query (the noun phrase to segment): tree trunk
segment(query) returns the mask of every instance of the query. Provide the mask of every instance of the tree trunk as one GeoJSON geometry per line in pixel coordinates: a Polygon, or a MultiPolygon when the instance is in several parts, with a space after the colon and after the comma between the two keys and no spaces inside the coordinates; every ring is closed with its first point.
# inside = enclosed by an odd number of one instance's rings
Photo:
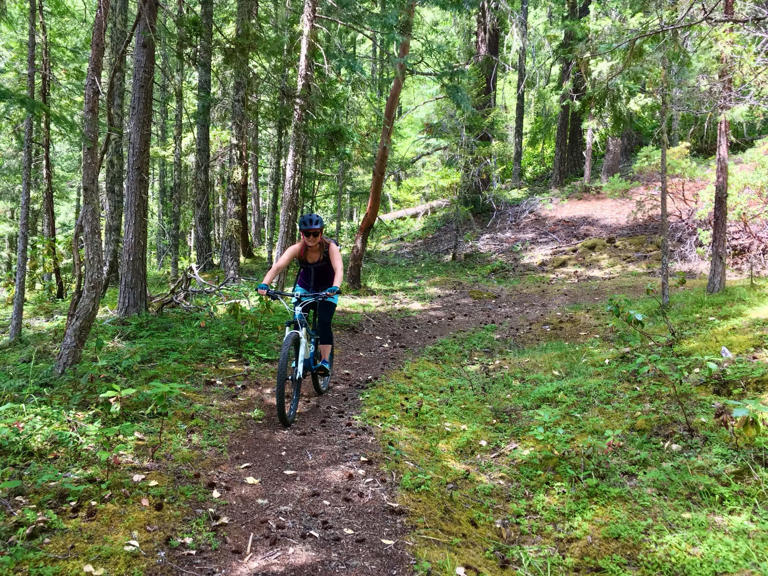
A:
{"type": "Polygon", "coordinates": [[[261,206],[261,194],[259,178],[260,169],[259,160],[259,148],[260,144],[259,139],[260,104],[258,98],[256,98],[253,110],[253,117],[251,123],[251,144],[249,152],[250,164],[251,186],[251,237],[254,248],[262,246],[262,232],[264,224],[261,206]]]}
{"type": "Polygon", "coordinates": [[[287,62],[288,56],[289,34],[288,15],[290,11],[290,0],[285,1],[284,10],[279,10],[279,0],[275,4],[275,13],[280,15],[276,19],[275,27],[282,31],[283,43],[282,57],[280,61],[281,79],[277,107],[277,118],[275,128],[275,143],[273,148],[269,186],[269,199],[266,230],[267,238],[267,266],[271,266],[274,259],[275,228],[282,171],[282,162],[284,142],[284,136],[287,120],[287,79],[288,67],[287,62]]]}
{"type": "Polygon", "coordinates": [[[136,32],[129,125],[130,127],[125,195],[125,215],[117,312],[120,318],[143,313],[147,310],[147,236],[149,173],[155,56],[156,25],[158,10],[158,0],[144,0],[140,6],[142,13],[136,32]]]}
{"type": "Polygon", "coordinates": [[[660,224],[661,246],[661,284],[662,306],[667,306],[669,302],[669,234],[668,208],[667,204],[668,196],[667,165],[667,150],[669,146],[668,133],[668,82],[667,73],[668,61],[665,53],[662,58],[661,75],[661,131],[660,190],[661,220],[660,224]]]}
{"type": "Polygon", "coordinates": [[[99,110],[100,84],[105,46],[105,32],[110,0],[98,0],[91,41],[91,50],[85,84],[82,163],[82,210],[78,219],[83,230],[85,242],[85,280],[82,293],[74,293],[68,316],[64,336],[57,357],[55,371],[60,375],[80,360],[82,350],[96,316],[104,277],[100,222],[99,187],[98,183],[100,155],[98,140],[99,132],[99,110]]]}
{"type": "MultiPolygon", "coordinates": [[[[275,143],[272,152],[272,166],[270,174],[269,191],[269,202],[267,214],[267,223],[266,227],[267,241],[267,266],[271,266],[274,260],[274,256],[275,228],[282,169],[282,159],[283,141],[285,129],[285,121],[281,111],[284,106],[279,106],[278,117],[275,130],[276,134],[275,143]]],[[[280,97],[281,103],[285,104],[281,95],[280,97]]]]}
{"type": "MultiPolygon", "coordinates": [[[[167,252],[168,238],[168,201],[170,196],[168,182],[168,166],[164,152],[158,157],[157,208],[156,212],[157,220],[155,235],[156,261],[157,270],[161,270],[167,252]]],[[[169,57],[164,34],[157,39],[160,43],[159,89],[158,102],[159,106],[158,123],[158,145],[163,152],[167,146],[168,132],[169,79],[170,75],[169,57]]],[[[163,14],[163,22],[159,28],[168,29],[168,19],[163,14]]]]}
{"type": "Polygon", "coordinates": [[[56,243],[56,229],[54,205],[53,180],[53,170],[51,160],[51,139],[50,90],[51,67],[49,46],[46,22],[45,20],[43,0],[39,0],[39,13],[41,30],[42,50],[41,91],[41,102],[44,108],[43,127],[42,135],[44,184],[43,203],[43,231],[45,239],[44,257],[50,260],[56,287],[56,299],[64,299],[65,289],[61,273],[56,243]]]}
{"type": "MultiPolygon", "coordinates": [[[[26,283],[29,235],[29,219],[30,207],[33,136],[33,114],[30,106],[27,111],[24,122],[24,138],[22,168],[22,184],[19,215],[19,226],[17,246],[17,264],[15,280],[15,289],[9,335],[9,341],[13,342],[18,340],[21,336],[26,283]]],[[[28,11],[27,82],[26,95],[31,106],[35,98],[36,30],[36,0],[29,0],[28,11]]]]}
{"type": "Polygon", "coordinates": [[[416,2],[411,0],[406,6],[401,34],[401,39],[393,83],[385,107],[383,125],[374,166],[367,209],[356,235],[349,262],[348,283],[353,289],[360,289],[362,265],[369,236],[378,216],[381,198],[381,194],[390,150],[392,133],[394,126],[395,115],[399,102],[400,94],[404,83],[406,71],[406,59],[410,50],[410,45],[416,2]]]}
{"type": "MultiPolygon", "coordinates": [[[[570,89],[566,86],[570,81],[572,62],[564,62],[560,77],[560,85],[563,86],[559,101],[560,108],[558,116],[555,139],[554,150],[553,168],[550,186],[554,188],[561,187],[565,182],[566,175],[569,123],[571,103],[569,97],[570,89]]],[[[568,36],[570,32],[566,31],[564,36],[568,36]]]]}
{"type": "Polygon", "coordinates": [[[591,178],[593,155],[593,150],[594,132],[593,127],[594,119],[592,113],[590,112],[587,131],[586,142],[586,147],[584,157],[584,177],[583,182],[585,187],[590,186],[591,178]]]}
{"type": "MultiPolygon", "coordinates": [[[[251,87],[250,91],[253,104],[250,126],[249,166],[251,179],[250,193],[251,205],[251,240],[253,248],[258,248],[262,246],[264,220],[262,212],[262,204],[260,184],[260,108],[261,102],[258,92],[260,88],[259,79],[256,74],[251,74],[250,79],[251,87]]],[[[259,12],[259,0],[252,0],[251,5],[252,10],[250,18],[253,23],[250,29],[251,35],[254,41],[260,37],[259,12]]]]}
{"type": "Polygon", "coordinates": [[[224,235],[222,240],[221,267],[228,278],[239,279],[239,262],[241,251],[245,257],[253,257],[248,234],[248,148],[246,108],[247,103],[248,53],[248,24],[250,7],[247,0],[237,0],[237,11],[234,46],[237,56],[234,72],[232,103],[232,129],[230,147],[230,157],[224,235]]]}
{"type": "Polygon", "coordinates": [[[512,181],[513,185],[520,185],[522,181],[523,134],[525,111],[525,92],[526,70],[527,42],[528,7],[528,0],[521,0],[521,4],[519,20],[520,47],[518,52],[516,109],[514,135],[513,170],[512,181]]]}
{"type": "MultiPolygon", "coordinates": [[[[733,92],[731,53],[731,44],[730,31],[726,33],[727,41],[721,52],[720,71],[721,94],[719,106],[720,117],[718,125],[717,141],[715,191],[711,253],[711,265],[708,280],[707,293],[717,293],[725,289],[726,279],[727,239],[727,221],[729,132],[729,121],[727,115],[732,106],[733,92]]],[[[734,18],[734,0],[724,0],[724,15],[726,20],[734,18]]]]}
{"type": "Polygon", "coordinates": [[[183,0],[178,0],[176,18],[177,37],[175,50],[176,66],[176,74],[174,88],[175,111],[174,126],[174,145],[173,178],[171,193],[170,249],[171,265],[171,280],[178,279],[180,232],[180,224],[182,197],[182,182],[183,172],[182,157],[183,135],[183,116],[184,50],[185,41],[184,16],[184,7],[183,0]]]}
{"type": "Polygon", "coordinates": [[[103,292],[111,285],[117,284],[119,280],[119,256],[121,249],[121,240],[124,194],[124,109],[126,73],[126,54],[121,49],[127,34],[128,0],[116,0],[109,18],[109,64],[112,68],[113,84],[110,101],[106,103],[110,110],[111,122],[107,129],[111,135],[107,151],[105,185],[104,257],[105,261],[103,292]]]}
{"type": "Polygon", "coordinates": [[[576,67],[572,72],[572,79],[573,77],[570,99],[571,100],[568,129],[569,129],[567,150],[566,167],[566,177],[572,177],[580,174],[584,166],[584,156],[585,142],[584,137],[582,112],[580,108],[580,103],[584,98],[586,91],[586,83],[583,73],[580,68],[576,67]]]}
{"type": "Polygon", "coordinates": [[[305,122],[304,118],[308,101],[312,68],[311,64],[314,40],[314,25],[316,14],[317,0],[305,0],[302,18],[302,35],[300,55],[298,69],[297,88],[294,102],[291,136],[286,163],[280,217],[280,226],[276,251],[277,259],[292,244],[296,233],[296,224],[299,196],[301,153],[303,149],[305,122]]]}
{"type": "Polygon", "coordinates": [[[473,91],[473,106],[477,114],[476,119],[477,125],[470,129],[474,135],[470,146],[471,156],[466,163],[463,178],[465,183],[461,188],[468,194],[471,204],[479,204],[479,196],[490,187],[493,170],[493,164],[491,156],[491,144],[493,140],[493,113],[496,103],[496,91],[499,56],[499,29],[492,2],[488,0],[481,0],[477,16],[476,40],[474,64],[477,75],[476,84],[473,91]]]}
{"type": "Polygon", "coordinates": [[[336,223],[335,238],[340,242],[341,234],[342,210],[345,186],[345,161],[343,158],[339,160],[339,165],[337,177],[337,186],[338,184],[336,203],[336,223]]]}
{"type": "Polygon", "coordinates": [[[607,140],[605,156],[604,156],[601,174],[601,180],[604,185],[611,177],[620,172],[621,158],[621,138],[614,136],[609,136],[607,140]]]}
{"type": "Polygon", "coordinates": [[[210,144],[211,88],[212,39],[213,19],[213,0],[201,0],[201,34],[198,57],[197,130],[195,176],[195,235],[194,240],[197,265],[201,271],[207,271],[213,268],[213,251],[211,243],[210,175],[210,144]]]}
{"type": "Polygon", "coordinates": [[[591,0],[585,0],[580,8],[576,0],[567,0],[568,11],[563,39],[561,44],[562,62],[560,81],[562,88],[560,99],[560,110],[558,116],[552,177],[550,183],[551,187],[556,188],[565,184],[566,178],[577,173],[583,165],[582,153],[584,145],[581,116],[577,106],[585,92],[585,81],[572,51],[576,43],[576,34],[574,28],[579,20],[587,15],[591,0]]]}

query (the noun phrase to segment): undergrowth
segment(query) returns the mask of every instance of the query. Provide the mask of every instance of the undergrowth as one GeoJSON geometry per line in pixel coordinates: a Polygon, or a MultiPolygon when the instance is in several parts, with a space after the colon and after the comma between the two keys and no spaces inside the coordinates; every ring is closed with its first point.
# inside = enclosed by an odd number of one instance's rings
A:
{"type": "Polygon", "coordinates": [[[229,304],[213,298],[198,300],[199,312],[168,311],[121,320],[107,313],[115,296],[110,292],[85,349],[81,364],[61,378],[54,377],[53,365],[66,314],[65,305],[45,301],[45,314],[32,303],[26,317],[37,321],[25,330],[23,343],[4,349],[0,363],[0,501],[4,512],[0,527],[0,573],[55,574],[82,574],[84,565],[113,574],[144,574],[148,565],[157,573],[168,541],[192,549],[217,546],[216,519],[212,514],[184,515],[197,502],[216,509],[200,472],[225,456],[228,437],[240,419],[253,417],[253,406],[246,406],[239,394],[243,381],[254,377],[254,371],[274,363],[283,311],[252,297],[256,290],[247,284],[238,292],[228,293],[229,304]]]}
{"type": "MultiPolygon", "coordinates": [[[[408,509],[420,574],[486,574],[519,573],[694,574],[761,573],[768,571],[768,512],[765,507],[768,456],[762,422],[767,381],[768,313],[765,288],[732,287],[719,296],[707,296],[699,284],[675,293],[667,315],[677,337],[668,341],[669,329],[654,298],[631,302],[634,313],[643,317],[645,330],[663,344],[655,344],[601,307],[592,307],[581,339],[562,341],[556,333],[540,329],[538,344],[523,348],[513,339],[517,326],[492,326],[438,343],[366,394],[364,418],[378,427],[390,466],[400,477],[401,503],[408,509]],[[678,386],[676,400],[669,378],[678,386]]],[[[585,310],[567,316],[576,322],[585,310]]]]}

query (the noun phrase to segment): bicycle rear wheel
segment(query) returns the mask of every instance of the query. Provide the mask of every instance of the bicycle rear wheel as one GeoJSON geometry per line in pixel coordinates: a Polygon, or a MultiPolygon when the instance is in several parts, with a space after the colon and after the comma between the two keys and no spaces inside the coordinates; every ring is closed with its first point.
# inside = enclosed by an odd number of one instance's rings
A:
{"type": "Polygon", "coordinates": [[[276,404],[278,419],[285,427],[289,427],[295,419],[300,396],[301,380],[298,376],[298,361],[301,342],[299,334],[291,331],[285,338],[281,350],[278,364],[276,390],[276,404]]]}
{"type": "MultiPolygon", "coordinates": [[[[323,376],[319,375],[317,372],[313,371],[311,375],[313,386],[317,394],[321,395],[328,391],[330,384],[333,367],[333,350],[332,348],[329,360],[330,369],[327,375],[323,376]]],[[[315,350],[318,351],[319,347],[319,339],[315,344],[315,350]]]]}

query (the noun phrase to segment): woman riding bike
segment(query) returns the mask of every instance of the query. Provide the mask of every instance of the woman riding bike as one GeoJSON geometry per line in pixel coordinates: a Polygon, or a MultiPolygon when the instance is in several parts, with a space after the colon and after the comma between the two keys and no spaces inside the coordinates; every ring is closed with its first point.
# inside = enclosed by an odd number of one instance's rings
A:
{"type": "Polygon", "coordinates": [[[313,213],[302,215],[299,220],[299,229],[301,233],[301,240],[288,248],[266,274],[258,288],[259,294],[265,295],[271,283],[294,259],[298,260],[300,268],[294,292],[305,293],[325,292],[334,297],[316,303],[317,327],[320,342],[319,351],[321,359],[316,372],[326,376],[330,371],[329,359],[333,345],[332,320],[338,301],[339,288],[343,279],[343,264],[339,248],[336,244],[323,236],[324,222],[319,215],[313,213]]]}

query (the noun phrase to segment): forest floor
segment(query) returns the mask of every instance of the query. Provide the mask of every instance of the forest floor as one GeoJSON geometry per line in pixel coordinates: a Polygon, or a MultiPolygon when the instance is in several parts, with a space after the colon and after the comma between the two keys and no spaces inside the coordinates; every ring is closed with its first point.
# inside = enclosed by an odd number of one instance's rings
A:
{"type": "MultiPolygon", "coordinates": [[[[768,514],[749,508],[763,497],[768,478],[763,439],[739,438],[735,418],[712,418],[712,405],[731,403],[759,421],[765,408],[760,397],[768,380],[768,306],[764,305],[765,282],[743,283],[717,297],[705,296],[699,279],[706,270],[687,206],[673,236],[675,280],[670,324],[646,289],[659,283],[660,245],[652,189],[641,187],[623,199],[590,194],[566,199],[529,199],[456,229],[446,213],[399,223],[375,240],[367,255],[364,290],[343,296],[334,324],[337,355],[331,389],[321,397],[305,382],[296,423],[283,429],[275,415],[274,380],[285,310],[263,299],[253,300],[249,281],[206,309],[149,314],[121,321],[109,312],[111,291],[79,367],[65,379],[53,380],[50,373],[67,304],[34,294],[28,340],[0,358],[0,498],[5,514],[0,525],[0,571],[23,574],[269,575],[409,575],[589,573],[706,573],[760,573],[768,568],[768,514]],[[715,384],[680,376],[681,396],[671,403],[668,382],[645,363],[706,375],[715,384]],[[649,322],[639,332],[625,325],[627,315],[649,322]],[[720,358],[721,345],[733,351],[733,359],[720,358]],[[687,430],[681,424],[680,412],[694,420],[687,430]],[[613,317],[605,305],[619,296],[613,317]]],[[[167,278],[158,276],[154,289],[167,289],[167,278]]]]}
{"type": "MultiPolygon", "coordinates": [[[[635,201],[598,197],[554,203],[530,212],[518,227],[501,222],[482,231],[476,246],[494,253],[497,261],[513,263],[518,270],[526,269],[547,279],[509,289],[459,282],[454,286],[433,288],[431,303],[419,304],[401,295],[396,301],[380,302],[364,297],[347,297],[370,310],[384,310],[364,313],[359,323],[344,322],[344,300],[338,313],[336,369],[330,391],[318,398],[310,386],[304,386],[297,422],[289,429],[282,429],[274,412],[274,388],[271,375],[230,383],[242,399],[264,407],[265,418],[233,433],[229,448],[229,459],[213,470],[201,471],[202,481],[222,495],[215,515],[228,519],[220,534],[225,544],[218,549],[199,551],[193,556],[181,551],[170,553],[168,563],[183,573],[205,574],[376,575],[411,574],[413,563],[407,513],[398,503],[398,479],[382,470],[386,457],[372,427],[360,422],[360,392],[442,337],[494,323],[503,324],[512,338],[535,342],[548,327],[540,321],[554,312],[576,304],[592,304],[618,292],[639,295],[650,278],[645,274],[607,277],[601,269],[569,270],[563,263],[552,269],[551,261],[565,244],[577,246],[580,239],[609,238],[613,249],[622,248],[622,238],[643,238],[640,242],[624,244],[622,256],[614,259],[623,266],[635,268],[639,261],[658,261],[647,253],[658,254],[653,220],[635,221],[635,201]],[[247,484],[244,478],[257,477],[258,484],[247,484]]],[[[446,254],[446,235],[436,234],[396,257],[407,257],[415,251],[446,254]]],[[[597,259],[595,248],[573,251],[575,260],[597,259]]]]}

